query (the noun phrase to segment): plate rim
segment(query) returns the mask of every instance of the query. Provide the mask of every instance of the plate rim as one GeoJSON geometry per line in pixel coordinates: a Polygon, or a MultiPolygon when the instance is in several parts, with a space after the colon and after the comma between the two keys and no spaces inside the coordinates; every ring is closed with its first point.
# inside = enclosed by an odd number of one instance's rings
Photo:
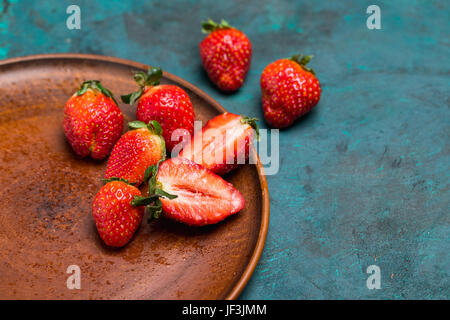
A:
{"type": "MultiPolygon", "coordinates": [[[[260,259],[265,243],[269,226],[270,208],[269,193],[266,176],[260,159],[254,147],[252,151],[257,160],[256,167],[262,192],[262,208],[261,225],[255,247],[248,263],[237,282],[231,289],[223,299],[226,300],[234,300],[238,298],[250,279],[260,259]]],[[[0,60],[0,67],[18,63],[40,60],[63,59],[70,59],[89,60],[106,62],[130,66],[139,69],[148,69],[149,65],[127,59],[103,55],[75,53],[52,53],[48,54],[37,54],[11,58],[0,60]]],[[[178,83],[186,87],[205,100],[221,113],[228,111],[223,107],[214,99],[196,86],[185,80],[175,75],[163,70],[163,76],[174,82],[178,83]]]]}

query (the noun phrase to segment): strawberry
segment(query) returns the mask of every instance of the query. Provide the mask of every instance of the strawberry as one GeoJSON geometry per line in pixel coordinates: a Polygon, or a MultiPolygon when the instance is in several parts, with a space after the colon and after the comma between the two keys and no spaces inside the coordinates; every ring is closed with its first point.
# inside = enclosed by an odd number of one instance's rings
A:
{"type": "Polygon", "coordinates": [[[189,97],[183,89],[174,85],[160,85],[159,82],[163,71],[159,68],[153,67],[149,69],[148,73],[140,72],[135,73],[134,78],[141,88],[137,92],[122,96],[122,102],[129,104],[133,104],[138,101],[137,109],[136,113],[137,119],[146,123],[152,120],[158,121],[161,125],[167,149],[169,152],[179,143],[183,141],[183,137],[187,135],[192,137],[194,129],[194,121],[195,117],[193,107],[189,97]],[[172,133],[178,129],[178,130],[172,141],[172,133]]]}
{"type": "Polygon", "coordinates": [[[161,127],[157,121],[150,121],[147,125],[140,121],[134,121],[129,123],[130,130],[122,136],[114,147],[108,161],[105,173],[105,178],[108,179],[114,177],[125,179],[136,185],[140,185],[146,178],[146,169],[165,157],[166,153],[164,140],[161,135],[161,127]]]}
{"type": "Polygon", "coordinates": [[[217,223],[229,216],[238,212],[244,208],[245,204],[245,200],[240,192],[229,183],[206,168],[187,159],[181,158],[172,158],[152,167],[152,177],[149,182],[149,197],[136,197],[133,201],[133,205],[146,205],[150,212],[150,217],[157,218],[162,212],[166,216],[180,222],[193,226],[200,226],[217,223]]]}
{"type": "Polygon", "coordinates": [[[210,33],[201,42],[199,46],[202,63],[211,81],[217,85],[221,91],[235,91],[241,87],[249,70],[251,62],[252,50],[251,42],[244,33],[230,26],[226,21],[222,20],[220,24],[217,24],[209,18],[208,20],[202,23],[202,33],[210,33]]]}
{"type": "Polygon", "coordinates": [[[102,86],[99,80],[84,81],[81,87],[65,104],[63,126],[66,137],[75,153],[82,157],[90,156],[95,159],[103,159],[108,155],[115,143],[119,138],[123,130],[123,115],[110,91],[102,86]]]}
{"type": "Polygon", "coordinates": [[[259,132],[256,123],[257,119],[238,115],[226,112],[208,121],[201,131],[197,132],[191,142],[184,146],[179,155],[181,157],[186,158],[199,164],[219,175],[223,175],[229,172],[238,166],[238,164],[244,164],[249,156],[250,146],[253,141],[254,133],[258,136],[259,132]]]}
{"type": "Polygon", "coordinates": [[[310,111],[320,100],[321,88],[318,80],[315,75],[314,71],[305,65],[310,61],[311,56],[306,56],[296,55],[288,59],[280,59],[270,64],[263,70],[260,81],[262,93],[262,102],[265,119],[272,126],[276,128],[282,128],[290,126],[296,119],[310,111]]]}
{"type": "Polygon", "coordinates": [[[137,207],[130,204],[135,196],[142,196],[140,190],[126,182],[128,181],[118,179],[118,180],[109,182],[102,187],[96,195],[92,205],[92,213],[99,234],[106,245],[114,247],[121,247],[127,244],[131,239],[141,222],[144,212],[144,207],[137,207]]]}

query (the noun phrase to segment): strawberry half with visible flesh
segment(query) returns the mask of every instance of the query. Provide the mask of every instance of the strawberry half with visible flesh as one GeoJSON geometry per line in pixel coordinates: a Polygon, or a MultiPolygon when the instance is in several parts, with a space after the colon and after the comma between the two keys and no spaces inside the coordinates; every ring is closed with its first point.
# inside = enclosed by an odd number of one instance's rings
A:
{"type": "Polygon", "coordinates": [[[321,94],[321,89],[320,84],[313,70],[305,66],[310,60],[312,56],[304,56],[296,55],[289,59],[280,59],[268,65],[262,73],[260,82],[262,93],[262,103],[265,120],[272,126],[276,128],[283,128],[292,125],[295,120],[310,111],[319,102],[321,94]]]}
{"type": "Polygon", "coordinates": [[[228,182],[204,167],[187,159],[181,158],[172,158],[165,161],[158,165],[153,167],[152,177],[149,182],[149,197],[136,197],[133,203],[135,205],[147,205],[151,213],[151,217],[157,217],[163,212],[165,216],[180,222],[193,226],[202,226],[219,222],[243,209],[245,205],[245,200],[241,193],[228,182]]]}
{"type": "Polygon", "coordinates": [[[249,157],[250,148],[254,138],[255,132],[258,138],[259,133],[255,118],[250,118],[226,112],[208,121],[201,131],[197,132],[191,142],[184,147],[178,156],[195,162],[201,165],[219,175],[223,175],[234,169],[240,164],[245,164],[249,157]]]}
{"type": "Polygon", "coordinates": [[[223,19],[219,25],[210,19],[202,23],[202,32],[210,34],[201,41],[199,46],[202,63],[211,81],[217,85],[221,91],[235,91],[241,87],[250,68],[252,52],[252,46],[250,41],[244,33],[232,27],[223,19]]]}
{"type": "Polygon", "coordinates": [[[157,121],[151,121],[147,124],[140,121],[135,121],[128,123],[131,130],[124,134],[119,140],[112,150],[111,155],[108,161],[105,173],[105,178],[108,179],[114,177],[125,179],[136,185],[140,185],[146,178],[146,170],[151,166],[156,164],[160,160],[165,158],[166,153],[164,140],[161,135],[162,131],[161,127],[157,121]]]}
{"type": "Polygon", "coordinates": [[[122,102],[129,104],[133,104],[138,100],[136,115],[137,119],[146,123],[152,120],[158,121],[161,125],[167,149],[170,152],[178,144],[184,140],[184,136],[192,137],[194,130],[194,118],[195,120],[194,110],[190,99],[187,93],[180,87],[173,85],[160,85],[159,82],[163,71],[159,68],[151,67],[147,73],[141,72],[135,73],[134,78],[141,88],[138,91],[127,95],[122,96],[122,102]],[[172,141],[172,136],[175,129],[177,131],[172,141]]]}
{"type": "Polygon", "coordinates": [[[113,95],[108,89],[104,88],[98,80],[84,81],[81,87],[65,104],[63,126],[66,137],[75,153],[82,157],[90,156],[95,159],[101,160],[107,156],[122,133],[123,129],[123,115],[114,99],[113,95]]]}
{"type": "Polygon", "coordinates": [[[106,245],[113,247],[121,247],[125,245],[130,241],[140,224],[144,213],[144,207],[137,207],[130,204],[136,196],[142,196],[140,190],[124,181],[119,180],[117,181],[112,181],[106,184],[99,190],[94,199],[92,206],[92,213],[99,235],[106,245]]]}

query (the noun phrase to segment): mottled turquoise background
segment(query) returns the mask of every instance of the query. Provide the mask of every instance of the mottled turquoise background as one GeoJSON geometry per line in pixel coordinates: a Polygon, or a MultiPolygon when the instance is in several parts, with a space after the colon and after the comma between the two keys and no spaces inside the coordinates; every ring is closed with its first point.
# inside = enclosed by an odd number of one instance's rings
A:
{"type": "Polygon", "coordinates": [[[40,53],[75,52],[110,55],[158,66],[191,82],[207,92],[230,111],[262,118],[259,78],[265,66],[272,61],[298,52],[315,55],[310,65],[315,69],[323,89],[322,98],[316,109],[289,129],[280,132],[280,172],[268,178],[271,207],[271,221],[265,249],[259,264],[241,298],[246,299],[448,299],[450,295],[449,141],[450,121],[449,107],[450,1],[266,1],[98,1],[3,1],[0,6],[0,59],[40,53]],[[200,21],[209,17],[216,19],[224,18],[245,32],[252,41],[254,51],[251,69],[243,87],[235,94],[222,94],[211,85],[201,67],[197,45],[201,40],[200,21]],[[66,9],[72,3],[81,7],[82,30],[66,29],[66,9]],[[368,30],[366,9],[372,3],[381,7],[382,30],[368,30]],[[366,268],[373,263],[381,268],[381,290],[368,290],[366,268]]]}

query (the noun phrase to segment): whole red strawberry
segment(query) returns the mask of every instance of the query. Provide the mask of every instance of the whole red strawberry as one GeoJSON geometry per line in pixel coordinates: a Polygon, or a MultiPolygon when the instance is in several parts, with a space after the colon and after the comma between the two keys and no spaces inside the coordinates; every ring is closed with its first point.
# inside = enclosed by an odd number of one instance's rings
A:
{"type": "Polygon", "coordinates": [[[193,139],[183,148],[179,155],[181,157],[186,158],[199,164],[219,175],[223,175],[229,172],[235,168],[240,164],[244,164],[249,157],[250,147],[253,141],[255,133],[258,137],[258,127],[256,123],[257,119],[226,112],[209,120],[203,128],[195,134],[193,139]]]}
{"type": "Polygon", "coordinates": [[[102,159],[107,156],[122,133],[123,129],[123,115],[121,111],[118,107],[111,92],[102,86],[99,80],[84,81],[81,87],[65,104],[63,126],[66,137],[76,154],[82,157],[90,156],[95,159],[102,159]]]}
{"type": "Polygon", "coordinates": [[[166,160],[160,164],[152,167],[152,177],[149,182],[149,197],[136,197],[132,205],[146,205],[150,212],[150,218],[154,217],[157,218],[162,212],[166,216],[177,221],[193,226],[200,226],[217,223],[229,216],[238,212],[244,208],[245,204],[245,200],[241,193],[228,182],[204,167],[187,159],[177,157],[166,160]]]}
{"type": "Polygon", "coordinates": [[[195,117],[193,107],[189,97],[183,89],[174,85],[160,85],[159,82],[163,71],[159,68],[151,67],[147,73],[141,72],[137,72],[134,76],[134,78],[141,88],[136,92],[121,97],[124,103],[132,104],[138,100],[136,115],[137,119],[146,123],[152,120],[158,121],[161,125],[162,129],[162,134],[165,140],[166,146],[169,152],[187,136],[192,137],[194,129],[194,121],[195,117]],[[178,130],[173,137],[172,137],[174,130],[178,130]]]}
{"type": "Polygon", "coordinates": [[[230,26],[226,21],[222,20],[220,24],[217,24],[209,18],[208,20],[202,23],[202,32],[210,34],[200,42],[200,54],[203,66],[212,82],[216,84],[222,91],[233,91],[239,89],[242,85],[249,70],[251,62],[252,50],[251,42],[244,33],[230,26]]]}
{"type": "Polygon", "coordinates": [[[320,84],[313,70],[305,66],[310,60],[312,56],[306,56],[296,55],[288,59],[280,59],[268,65],[262,73],[260,81],[262,93],[262,103],[265,119],[272,126],[276,128],[282,128],[290,126],[296,119],[310,111],[320,100],[321,90],[320,84]]]}
{"type": "Polygon", "coordinates": [[[106,245],[113,247],[121,247],[127,244],[131,239],[141,222],[144,212],[144,207],[136,207],[131,204],[135,196],[142,196],[141,192],[135,187],[129,184],[125,181],[118,180],[109,182],[100,189],[96,195],[92,205],[92,213],[99,234],[106,245]]]}
{"type": "Polygon", "coordinates": [[[105,178],[107,179],[115,177],[127,180],[136,185],[140,185],[146,178],[146,172],[147,168],[157,163],[165,157],[166,153],[164,140],[161,135],[161,127],[157,121],[150,121],[148,125],[140,121],[134,121],[129,123],[129,127],[131,131],[126,132],[119,140],[112,150],[110,157],[108,161],[105,173],[105,178]]]}

